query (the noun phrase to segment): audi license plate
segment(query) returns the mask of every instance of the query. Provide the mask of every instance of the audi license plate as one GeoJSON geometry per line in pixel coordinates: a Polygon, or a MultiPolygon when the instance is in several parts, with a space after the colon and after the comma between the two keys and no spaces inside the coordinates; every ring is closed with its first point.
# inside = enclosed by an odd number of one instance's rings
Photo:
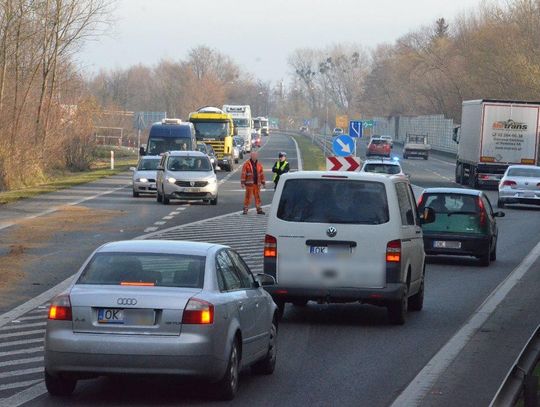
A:
{"type": "Polygon", "coordinates": [[[447,249],[461,249],[461,242],[457,241],[433,241],[433,246],[434,248],[447,249]]]}
{"type": "Polygon", "coordinates": [[[103,324],[124,324],[124,309],[100,308],[98,311],[98,323],[103,324]]]}
{"type": "Polygon", "coordinates": [[[326,246],[310,246],[310,254],[317,255],[324,255],[328,254],[328,247],[326,246]]]}

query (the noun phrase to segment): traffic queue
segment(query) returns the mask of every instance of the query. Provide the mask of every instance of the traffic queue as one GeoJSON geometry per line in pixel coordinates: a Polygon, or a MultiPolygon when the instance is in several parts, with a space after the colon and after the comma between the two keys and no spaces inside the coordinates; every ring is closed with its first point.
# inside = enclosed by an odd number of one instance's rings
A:
{"type": "MultiPolygon", "coordinates": [[[[252,139],[235,142],[236,129],[231,115],[215,108],[203,108],[190,116],[190,122],[158,123],[134,172],[133,195],[155,192],[157,201],[167,205],[171,199],[203,201],[215,206],[218,202],[218,185],[215,168],[231,171],[245,153],[250,155],[241,168],[240,183],[245,192],[241,215],[246,215],[253,199],[257,214],[267,216],[262,273],[254,274],[239,253],[227,245],[181,241],[137,240],[105,243],[87,258],[67,291],[53,300],[49,310],[45,350],[45,383],[52,396],[67,396],[74,391],[78,380],[119,374],[178,375],[206,381],[219,399],[232,400],[238,391],[240,371],[249,367],[254,374],[272,375],[276,367],[278,326],[287,304],[303,308],[311,301],[319,303],[360,303],[386,308],[389,323],[396,325],[406,324],[408,312],[420,312],[424,307],[427,255],[474,256],[484,268],[497,259],[498,219],[506,215],[501,211],[495,212],[487,194],[480,190],[459,188],[426,188],[416,200],[410,180],[397,159],[387,157],[387,146],[375,157],[380,145],[390,144],[387,138],[373,137],[368,157],[360,171],[291,171],[285,151],[280,153],[273,167],[274,198],[266,214],[262,207],[259,190],[268,183],[252,139]],[[250,150],[241,149],[236,160],[233,147],[247,144],[250,150]],[[203,150],[200,142],[212,147],[203,150]]],[[[532,166],[509,166],[499,186],[499,205],[540,202],[540,194],[528,184],[540,186],[540,168],[532,166]]],[[[250,124],[239,120],[238,125],[250,124]]]]}

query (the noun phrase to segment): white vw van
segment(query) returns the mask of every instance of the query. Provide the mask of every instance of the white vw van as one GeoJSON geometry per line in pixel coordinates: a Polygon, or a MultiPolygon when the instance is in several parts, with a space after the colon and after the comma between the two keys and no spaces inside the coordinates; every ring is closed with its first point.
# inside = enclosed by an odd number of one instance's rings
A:
{"type": "Polygon", "coordinates": [[[386,306],[392,323],[403,324],[407,310],[422,310],[424,294],[425,260],[421,223],[434,222],[434,213],[429,207],[420,217],[409,181],[406,177],[356,172],[320,172],[310,171],[289,173],[282,176],[272,202],[265,239],[264,260],[264,272],[275,277],[276,285],[266,287],[282,313],[286,302],[301,306],[312,300],[325,303],[358,302],[386,306]]]}

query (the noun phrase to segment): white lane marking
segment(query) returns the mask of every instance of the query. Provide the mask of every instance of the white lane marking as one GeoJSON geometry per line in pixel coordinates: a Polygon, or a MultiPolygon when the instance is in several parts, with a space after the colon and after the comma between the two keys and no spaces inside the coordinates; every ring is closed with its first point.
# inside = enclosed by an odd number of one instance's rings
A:
{"type": "Polygon", "coordinates": [[[17,365],[29,363],[42,362],[44,359],[43,355],[38,357],[35,357],[22,359],[18,359],[2,362],[0,362],[0,367],[14,366],[17,365]]]}
{"type": "Polygon", "coordinates": [[[39,338],[13,341],[9,342],[0,342],[0,348],[4,347],[8,347],[22,345],[39,343],[43,343],[45,338],[41,337],[39,338]]]}
{"type": "Polygon", "coordinates": [[[15,320],[11,321],[12,322],[19,321],[17,322],[23,321],[27,321],[39,319],[43,319],[45,317],[42,315],[32,315],[34,316],[29,316],[21,317],[15,320]]]}
{"type": "MultiPolygon", "coordinates": [[[[35,379],[33,380],[23,381],[6,384],[4,385],[0,385],[0,391],[11,389],[13,389],[23,387],[30,386],[34,384],[42,382],[42,379],[35,379]]],[[[12,407],[10,406],[15,406],[15,404],[9,402],[12,398],[11,396],[10,398],[0,399],[0,406],[6,406],[12,407]]]]}
{"type": "Polygon", "coordinates": [[[297,157],[298,164],[297,165],[299,171],[302,171],[303,169],[303,162],[301,154],[298,143],[297,142],[292,136],[289,136],[295,144],[297,157]]]}
{"type": "Polygon", "coordinates": [[[157,231],[158,229],[158,227],[148,227],[145,229],[144,230],[145,233],[157,231]]]}
{"type": "Polygon", "coordinates": [[[455,167],[456,163],[455,162],[451,162],[439,159],[432,157],[429,159],[432,160],[449,165],[450,166],[455,167]]]}
{"type": "Polygon", "coordinates": [[[11,407],[18,407],[23,405],[47,392],[44,381],[39,380],[34,381],[34,383],[38,382],[37,384],[12,396],[5,399],[0,400],[0,406],[4,405],[11,407]]]}
{"type": "Polygon", "coordinates": [[[43,367],[40,367],[36,368],[31,368],[18,370],[14,370],[5,372],[0,372],[0,379],[13,377],[18,376],[34,374],[43,372],[43,367]]]}
{"type": "MultiPolygon", "coordinates": [[[[68,278],[57,285],[12,310],[0,315],[0,327],[4,326],[12,320],[17,318],[35,309],[42,304],[48,301],[59,293],[67,289],[70,285],[75,275],[68,277],[68,278]]],[[[46,307],[44,307],[39,310],[41,312],[47,312],[46,307]]]]}
{"type": "MultiPolygon", "coordinates": [[[[39,213],[23,217],[18,222],[32,219],[50,214],[55,212],[59,210],[63,206],[74,206],[79,204],[99,197],[105,195],[118,191],[127,187],[129,184],[124,185],[124,186],[98,193],[88,197],[82,198],[78,200],[71,202],[66,203],[61,206],[48,209],[39,213]]],[[[18,223],[16,222],[12,222],[0,225],[0,230],[6,229],[18,223]]]]}
{"type": "Polygon", "coordinates": [[[36,330],[24,331],[0,334],[0,339],[11,338],[21,336],[43,334],[45,333],[45,329],[38,329],[36,330]]]}
{"type": "Polygon", "coordinates": [[[516,284],[519,282],[540,256],[540,241],[514,270],[509,274],[507,278],[498,285],[468,320],[441,349],[426,365],[391,405],[392,407],[409,406],[419,405],[439,378],[481,327],[487,320],[516,284]]]}
{"type": "Polygon", "coordinates": [[[179,213],[175,211],[168,214],[170,215],[167,216],[175,216],[179,214],[179,213]]]}
{"type": "Polygon", "coordinates": [[[173,217],[172,215],[167,215],[169,216],[165,216],[161,219],[169,220],[174,218],[173,217]]]}
{"type": "MultiPolygon", "coordinates": [[[[23,324],[7,325],[5,326],[0,328],[0,331],[4,331],[16,329],[24,329],[33,327],[44,326],[46,325],[46,320],[42,322],[31,323],[23,324]]],[[[16,321],[11,321],[14,322],[16,321]]]]}
{"type": "Polygon", "coordinates": [[[46,393],[46,388],[44,382],[40,381],[40,382],[29,388],[25,390],[15,394],[8,398],[0,400],[0,406],[18,407],[46,393]]]}
{"type": "Polygon", "coordinates": [[[13,350],[15,351],[10,351],[0,352],[0,357],[10,356],[24,354],[36,353],[39,352],[44,351],[44,347],[42,346],[38,346],[36,347],[28,348],[13,350]]]}
{"type": "Polygon", "coordinates": [[[156,225],[160,226],[165,224],[167,222],[165,221],[158,221],[154,222],[154,225],[156,225]]]}

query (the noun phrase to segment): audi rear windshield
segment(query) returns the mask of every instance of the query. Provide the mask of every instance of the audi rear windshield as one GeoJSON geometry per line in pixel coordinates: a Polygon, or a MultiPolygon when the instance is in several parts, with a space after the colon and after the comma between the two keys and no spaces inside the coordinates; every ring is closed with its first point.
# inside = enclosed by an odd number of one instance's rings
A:
{"type": "Polygon", "coordinates": [[[293,222],[348,224],[369,224],[373,225],[385,223],[389,221],[388,203],[384,184],[379,182],[354,180],[314,179],[292,179],[285,182],[278,209],[277,215],[280,220],[293,222]]]}
{"type": "Polygon", "coordinates": [[[204,282],[205,256],[169,254],[108,252],[95,254],[78,279],[77,284],[143,286],[202,288],[204,282]]]}

